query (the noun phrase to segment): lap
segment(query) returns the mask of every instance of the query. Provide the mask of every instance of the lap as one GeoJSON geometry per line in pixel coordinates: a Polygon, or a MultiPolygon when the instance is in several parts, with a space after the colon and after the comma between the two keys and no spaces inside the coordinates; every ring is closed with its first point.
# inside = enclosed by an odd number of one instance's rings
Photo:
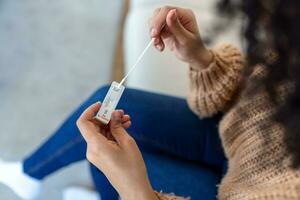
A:
{"type": "Polygon", "coordinates": [[[206,164],[217,166],[221,166],[225,159],[220,140],[217,126],[220,120],[220,116],[204,119],[199,119],[189,108],[185,99],[176,97],[159,94],[132,89],[126,89],[118,106],[118,108],[124,109],[126,113],[130,114],[132,118],[132,126],[129,130],[130,133],[141,147],[153,151],[160,151],[178,156],[185,159],[202,162],[206,164]]]}
{"type": "MultiPolygon", "coordinates": [[[[119,103],[118,108],[124,109],[126,113],[130,114],[132,118],[132,126],[128,131],[135,139],[140,147],[153,151],[170,154],[181,157],[183,159],[191,160],[218,167],[221,166],[225,159],[218,133],[217,125],[220,119],[220,116],[200,120],[189,108],[185,99],[128,88],[126,88],[122,97],[119,103]]],[[[76,126],[76,121],[80,115],[88,106],[97,101],[103,101],[110,86],[104,86],[99,89],[93,94],[80,106],[74,112],[53,135],[53,138],[60,138],[55,140],[55,148],[72,140],[81,136],[76,126]]],[[[83,144],[80,152],[84,152],[85,146],[83,144]]],[[[84,153],[80,153],[80,159],[84,157],[84,153]]]]}
{"type": "MultiPolygon", "coordinates": [[[[191,197],[191,199],[199,199],[211,200],[216,199],[217,191],[217,186],[220,182],[221,178],[221,175],[210,169],[205,166],[181,160],[177,158],[155,154],[144,150],[142,150],[143,157],[145,161],[147,168],[149,179],[154,190],[165,193],[174,193],[179,196],[187,197],[191,197]]],[[[91,170],[93,179],[97,190],[103,199],[118,199],[118,194],[105,177],[102,172],[92,165],[91,166],[91,170]]]]}
{"type": "Polygon", "coordinates": [[[174,193],[177,195],[185,197],[191,197],[191,199],[202,199],[209,200],[216,199],[217,191],[217,184],[220,184],[221,175],[208,168],[207,167],[190,162],[184,162],[181,160],[174,158],[157,155],[152,154],[147,152],[143,152],[143,156],[145,160],[147,167],[148,175],[153,188],[157,191],[161,191],[165,193],[174,193]]]}
{"type": "MultiPolygon", "coordinates": [[[[119,109],[124,109],[126,113],[130,114],[132,118],[132,126],[128,132],[134,137],[141,149],[148,171],[149,177],[154,188],[159,191],[170,192],[174,192],[179,195],[192,197],[192,199],[198,199],[202,197],[206,199],[215,199],[216,193],[216,186],[219,182],[221,177],[220,171],[216,172],[213,168],[207,168],[208,165],[222,168],[225,160],[218,134],[217,125],[221,116],[207,119],[200,119],[194,114],[189,109],[185,99],[132,89],[127,88],[124,93],[118,106],[119,109]]],[[[117,194],[110,186],[110,184],[100,171],[93,166],[92,171],[96,187],[102,196],[117,198],[117,194]]],[[[94,95],[99,100],[103,100],[109,87],[110,86],[106,86],[97,91],[94,95]]]]}

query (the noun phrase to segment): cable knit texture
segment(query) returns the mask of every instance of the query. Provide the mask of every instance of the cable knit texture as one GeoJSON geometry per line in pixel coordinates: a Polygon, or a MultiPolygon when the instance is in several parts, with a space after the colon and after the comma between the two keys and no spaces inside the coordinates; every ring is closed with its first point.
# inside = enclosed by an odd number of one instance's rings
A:
{"type": "MultiPolygon", "coordinates": [[[[244,60],[241,54],[237,49],[230,45],[224,45],[212,50],[215,59],[208,68],[198,70],[190,68],[190,93],[188,97],[188,102],[191,109],[201,118],[211,116],[221,111],[225,113],[224,117],[221,121],[219,127],[220,135],[225,153],[229,161],[229,170],[219,186],[218,195],[218,199],[225,200],[300,200],[300,170],[295,170],[290,168],[291,159],[285,148],[283,140],[284,130],[280,125],[272,122],[271,118],[275,111],[265,91],[263,91],[250,97],[246,95],[247,88],[243,91],[236,91],[241,81],[241,72],[244,66],[244,60]]],[[[294,88],[292,84],[278,86],[277,94],[283,99],[286,94],[294,88]]],[[[252,83],[256,78],[265,75],[261,66],[256,66],[254,71],[247,81],[252,83]]],[[[180,199],[180,197],[170,196],[158,197],[163,200],[180,199]]]]}

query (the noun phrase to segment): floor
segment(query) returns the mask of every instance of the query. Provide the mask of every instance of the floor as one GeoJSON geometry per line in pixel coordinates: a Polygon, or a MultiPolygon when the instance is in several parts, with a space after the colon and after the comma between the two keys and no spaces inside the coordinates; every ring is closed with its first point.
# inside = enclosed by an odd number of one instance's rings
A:
{"type": "MultiPolygon", "coordinates": [[[[0,100],[0,158],[14,161],[21,160],[33,150],[52,133],[69,113],[95,90],[99,86],[109,81],[111,77],[111,68],[113,61],[114,51],[123,1],[119,0],[110,1],[100,0],[91,0],[87,1],[77,0],[0,0],[0,100]]],[[[43,192],[40,200],[61,200],[61,189],[70,185],[84,185],[91,186],[87,163],[82,162],[49,177],[44,183],[43,192]]],[[[16,196],[4,186],[0,185],[0,200],[19,200],[16,196]]]]}

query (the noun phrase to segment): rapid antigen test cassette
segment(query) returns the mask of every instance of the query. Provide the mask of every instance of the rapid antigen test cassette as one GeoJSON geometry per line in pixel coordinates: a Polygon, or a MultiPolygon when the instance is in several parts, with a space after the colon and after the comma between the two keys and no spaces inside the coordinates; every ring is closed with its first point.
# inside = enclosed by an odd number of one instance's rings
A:
{"type": "Polygon", "coordinates": [[[122,95],[125,88],[123,85],[118,85],[120,84],[114,81],[111,85],[107,94],[102,104],[100,109],[95,117],[96,119],[100,121],[104,124],[108,124],[111,118],[112,113],[116,108],[119,101],[122,95]]]}
{"type": "Polygon", "coordinates": [[[104,124],[108,124],[111,118],[112,113],[115,109],[122,95],[125,88],[123,85],[124,82],[127,78],[134,70],[137,66],[146,52],[154,42],[154,39],[152,39],[140,55],[137,60],[133,66],[122,80],[120,83],[115,82],[115,81],[112,83],[100,109],[95,117],[98,120],[104,124]]]}

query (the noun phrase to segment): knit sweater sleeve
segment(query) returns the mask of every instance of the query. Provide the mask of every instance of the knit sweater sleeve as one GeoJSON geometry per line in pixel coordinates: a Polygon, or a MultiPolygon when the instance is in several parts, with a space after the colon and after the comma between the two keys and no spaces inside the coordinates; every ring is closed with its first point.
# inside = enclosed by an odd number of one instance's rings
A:
{"type": "Polygon", "coordinates": [[[236,91],[241,80],[241,72],[244,65],[244,59],[239,50],[231,45],[225,44],[211,50],[213,57],[213,61],[207,68],[203,69],[195,69],[190,67],[189,72],[190,85],[190,89],[187,101],[192,111],[202,118],[205,117],[209,117],[219,112],[224,112],[227,107],[232,99],[236,91]]]}

